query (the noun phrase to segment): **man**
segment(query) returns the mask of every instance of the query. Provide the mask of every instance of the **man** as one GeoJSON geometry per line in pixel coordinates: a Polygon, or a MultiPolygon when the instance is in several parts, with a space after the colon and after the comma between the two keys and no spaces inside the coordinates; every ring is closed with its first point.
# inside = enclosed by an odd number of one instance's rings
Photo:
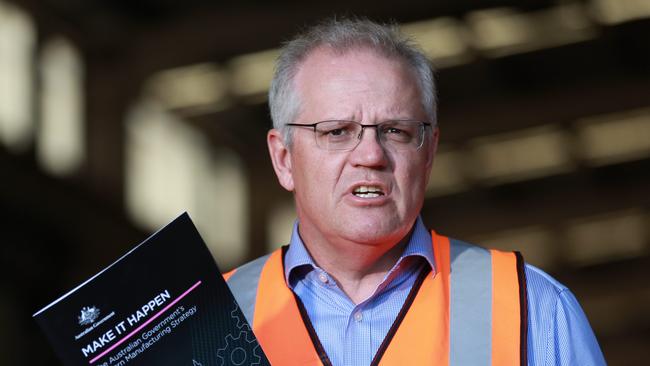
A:
{"type": "Polygon", "coordinates": [[[426,57],[395,29],[364,20],[334,20],[316,26],[287,44],[280,55],[268,99],[275,128],[268,133],[268,148],[280,184],[294,194],[298,218],[288,247],[244,265],[225,276],[271,363],[275,365],[426,365],[604,365],[604,360],[586,318],[570,291],[540,270],[525,264],[517,254],[487,250],[427,231],[419,216],[438,141],[433,74],[426,57]]]}

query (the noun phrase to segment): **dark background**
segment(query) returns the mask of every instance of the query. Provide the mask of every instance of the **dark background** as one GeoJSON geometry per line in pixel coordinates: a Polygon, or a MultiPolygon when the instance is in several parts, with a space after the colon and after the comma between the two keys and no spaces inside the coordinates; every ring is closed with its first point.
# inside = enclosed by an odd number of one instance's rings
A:
{"type": "Polygon", "coordinates": [[[441,233],[506,249],[520,249],[528,261],[543,268],[571,288],[584,307],[610,365],[644,364],[650,344],[650,255],[650,10],[645,0],[546,1],[542,0],[430,1],[332,1],[325,3],[250,0],[244,1],[0,0],[0,263],[0,365],[54,365],[59,364],[30,315],[105,266],[183,210],[191,212],[223,271],[259,255],[288,240],[292,214],[291,197],[276,183],[264,142],[270,123],[263,89],[246,89],[246,77],[262,84],[269,74],[268,58],[259,75],[250,70],[260,57],[240,57],[275,48],[301,28],[327,16],[356,14],[404,24],[428,50],[438,68],[441,144],[423,214],[424,222],[441,233]],[[17,106],[12,100],[25,87],[26,118],[16,123],[7,111],[17,106]],[[64,139],[51,150],[46,147],[64,134],[66,123],[77,120],[78,139],[64,139]],[[27,126],[21,138],[12,138],[8,131],[15,125],[27,126]],[[13,49],[25,53],[27,62],[12,65],[13,49]],[[71,157],[55,158],[72,145],[81,147],[71,157]]]}

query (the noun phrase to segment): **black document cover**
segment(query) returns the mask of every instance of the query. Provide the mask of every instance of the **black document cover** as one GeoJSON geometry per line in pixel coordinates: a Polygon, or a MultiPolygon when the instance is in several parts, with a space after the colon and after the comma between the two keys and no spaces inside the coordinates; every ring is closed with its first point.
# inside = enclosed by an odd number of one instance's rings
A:
{"type": "Polygon", "coordinates": [[[84,283],[36,313],[34,317],[46,334],[65,366],[171,365],[176,366],[243,365],[270,365],[231,293],[210,253],[186,212],[111,265],[84,283]]]}

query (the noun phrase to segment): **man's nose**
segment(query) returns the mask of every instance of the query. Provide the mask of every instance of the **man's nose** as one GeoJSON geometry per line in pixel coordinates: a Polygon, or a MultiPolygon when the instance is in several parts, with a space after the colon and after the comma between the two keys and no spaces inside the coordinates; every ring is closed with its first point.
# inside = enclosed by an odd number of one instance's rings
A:
{"type": "Polygon", "coordinates": [[[350,155],[350,162],[355,165],[375,167],[386,165],[387,161],[386,152],[380,141],[378,133],[377,126],[364,126],[358,135],[359,141],[357,145],[352,151],[350,155]]]}

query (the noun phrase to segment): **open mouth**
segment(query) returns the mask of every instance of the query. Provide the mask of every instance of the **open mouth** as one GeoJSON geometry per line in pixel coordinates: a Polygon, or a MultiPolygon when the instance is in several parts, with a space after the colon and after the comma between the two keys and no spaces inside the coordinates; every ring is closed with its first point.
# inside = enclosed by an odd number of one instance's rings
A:
{"type": "Polygon", "coordinates": [[[384,194],[384,193],[379,186],[369,186],[363,185],[365,186],[360,186],[354,189],[353,194],[358,197],[363,198],[374,198],[385,195],[384,194]]]}

